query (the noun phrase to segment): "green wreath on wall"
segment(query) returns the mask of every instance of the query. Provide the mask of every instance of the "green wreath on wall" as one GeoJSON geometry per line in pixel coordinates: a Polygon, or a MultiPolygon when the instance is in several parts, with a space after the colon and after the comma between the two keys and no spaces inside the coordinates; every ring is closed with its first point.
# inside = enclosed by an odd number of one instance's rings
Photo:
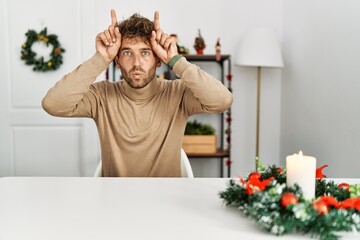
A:
{"type": "Polygon", "coordinates": [[[25,34],[27,38],[25,43],[22,46],[21,55],[21,59],[25,61],[25,64],[30,65],[34,65],[33,70],[38,71],[44,72],[58,69],[61,64],[63,63],[62,58],[63,58],[62,53],[65,52],[65,49],[61,48],[61,44],[59,43],[57,35],[53,34],[47,35],[47,30],[46,26],[43,30],[38,33],[33,30],[28,30],[26,34],[25,34]],[[51,44],[53,48],[50,54],[50,59],[46,61],[44,60],[44,56],[37,57],[37,53],[32,50],[32,45],[36,42],[43,42],[47,47],[51,44]]]}

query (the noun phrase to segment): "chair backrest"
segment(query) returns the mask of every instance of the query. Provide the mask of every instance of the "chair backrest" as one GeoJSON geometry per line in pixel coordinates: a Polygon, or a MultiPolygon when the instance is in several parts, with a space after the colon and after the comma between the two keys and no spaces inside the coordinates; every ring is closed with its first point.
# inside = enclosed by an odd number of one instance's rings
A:
{"type": "MultiPolygon", "coordinates": [[[[181,151],[181,173],[182,177],[189,178],[194,178],[194,177],[190,162],[184,150],[182,148],[181,151]]],[[[93,176],[96,177],[102,177],[102,161],[100,161],[97,167],[93,176]]]]}
{"type": "Polygon", "coordinates": [[[190,178],[194,178],[194,177],[191,165],[189,160],[184,150],[181,147],[181,173],[182,177],[190,178]]]}
{"type": "Polygon", "coordinates": [[[93,176],[94,177],[102,177],[102,161],[100,160],[93,176]]]}

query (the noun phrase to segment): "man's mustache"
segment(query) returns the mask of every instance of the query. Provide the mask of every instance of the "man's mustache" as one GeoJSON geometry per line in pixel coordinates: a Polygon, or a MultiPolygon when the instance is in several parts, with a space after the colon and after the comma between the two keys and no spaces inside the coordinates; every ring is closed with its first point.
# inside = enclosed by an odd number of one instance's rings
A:
{"type": "Polygon", "coordinates": [[[138,67],[136,66],[132,68],[129,72],[131,73],[136,71],[145,72],[141,67],[138,67]]]}

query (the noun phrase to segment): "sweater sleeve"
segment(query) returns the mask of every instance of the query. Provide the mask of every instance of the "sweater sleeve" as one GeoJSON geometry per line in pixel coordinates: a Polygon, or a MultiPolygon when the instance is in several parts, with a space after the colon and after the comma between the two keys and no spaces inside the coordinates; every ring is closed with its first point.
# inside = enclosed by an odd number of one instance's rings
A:
{"type": "Polygon", "coordinates": [[[202,70],[197,66],[188,62],[185,57],[181,57],[175,64],[173,70],[180,78],[185,83],[187,90],[185,90],[184,99],[184,104],[187,111],[189,115],[201,113],[220,113],[226,111],[231,105],[233,101],[233,97],[230,91],[218,80],[209,74],[202,70]]]}
{"type": "Polygon", "coordinates": [[[45,111],[54,116],[67,117],[95,117],[97,107],[99,102],[97,91],[92,84],[95,82],[97,76],[109,66],[98,52],[94,56],[80,65],[70,73],[66,75],[53,86],[42,100],[42,106],[45,111]]]}

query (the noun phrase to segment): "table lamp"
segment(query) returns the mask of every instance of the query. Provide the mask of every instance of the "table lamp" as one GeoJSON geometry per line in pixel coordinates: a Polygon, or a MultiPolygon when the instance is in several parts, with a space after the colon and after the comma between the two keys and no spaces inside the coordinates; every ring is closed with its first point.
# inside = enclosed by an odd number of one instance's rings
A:
{"type": "Polygon", "coordinates": [[[246,33],[241,43],[239,51],[235,64],[236,65],[248,67],[257,67],[257,104],[256,127],[256,163],[255,161],[256,172],[258,169],[258,159],[260,158],[259,153],[259,140],[260,118],[260,107],[261,73],[261,67],[266,67],[281,68],[284,66],[282,57],[281,50],[277,37],[275,33],[272,29],[262,28],[257,28],[251,30],[246,33]]]}

